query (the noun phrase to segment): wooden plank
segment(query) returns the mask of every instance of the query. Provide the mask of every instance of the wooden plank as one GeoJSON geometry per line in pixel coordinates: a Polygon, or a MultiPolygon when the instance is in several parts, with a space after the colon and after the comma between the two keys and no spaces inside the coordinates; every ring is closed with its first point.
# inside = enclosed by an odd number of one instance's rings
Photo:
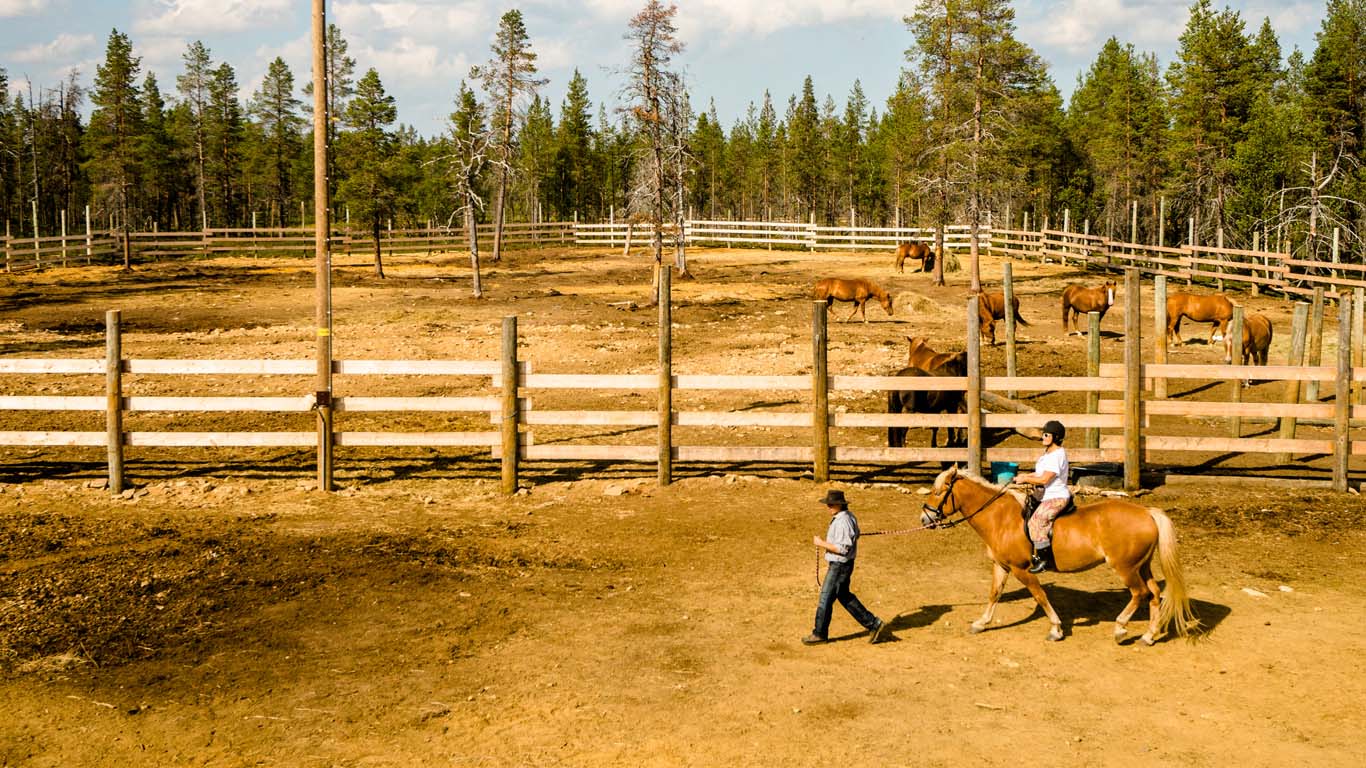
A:
{"type": "MultiPolygon", "coordinates": [[[[501,398],[493,396],[449,397],[379,397],[348,396],[334,398],[334,410],[338,412],[391,412],[402,411],[425,412],[498,412],[501,407],[501,398]]],[[[530,408],[530,400],[523,397],[524,408],[530,408]]]]}
{"type": "Polygon", "coordinates": [[[673,451],[674,459],[680,461],[723,462],[742,462],[751,461],[808,463],[813,461],[813,449],[808,446],[674,446],[673,451]]]}
{"type": "Polygon", "coordinates": [[[897,448],[850,446],[836,446],[832,448],[833,460],[843,462],[879,462],[902,463],[935,462],[965,462],[967,458],[967,448],[943,448],[913,447],[897,448]]]}
{"type": "Polygon", "coordinates": [[[657,459],[657,445],[636,446],[616,445],[558,445],[523,445],[520,454],[521,458],[531,460],[573,460],[596,461],[625,461],[654,463],[657,459]]]}
{"type": "MultiPolygon", "coordinates": [[[[654,426],[657,422],[657,414],[653,411],[539,411],[529,410],[529,405],[522,413],[521,422],[530,425],[604,426],[654,426]]],[[[501,414],[492,414],[493,423],[501,423],[501,414]]]]}
{"type": "Polygon", "coordinates": [[[488,431],[484,432],[435,432],[413,433],[387,432],[352,432],[334,432],[334,443],[339,446],[368,447],[378,446],[397,447],[402,446],[429,447],[476,446],[495,448],[501,444],[501,432],[488,431]]]}
{"type": "MultiPolygon", "coordinates": [[[[522,381],[522,386],[526,388],[557,389],[613,389],[652,390],[658,385],[658,376],[654,374],[527,374],[522,381]]],[[[501,376],[494,376],[492,386],[501,387],[501,376]]]]}
{"type": "MultiPolygon", "coordinates": [[[[1332,452],[1333,440],[1260,438],[1231,438],[1151,435],[1145,435],[1146,447],[1149,454],[1156,451],[1185,452],[1258,453],[1328,454],[1332,452]]],[[[1102,448],[1114,447],[1114,440],[1122,440],[1121,436],[1103,435],[1102,448]]]]}
{"type": "Polygon", "coordinates": [[[984,377],[984,388],[989,391],[1008,391],[1012,390],[1027,391],[1118,391],[1124,388],[1124,380],[1120,376],[1103,376],[1097,377],[1085,377],[1081,376],[1065,377],[990,376],[984,377]]]}
{"type": "Polygon", "coordinates": [[[70,411],[104,411],[106,407],[106,396],[0,396],[0,410],[70,411]]]}
{"type": "MultiPolygon", "coordinates": [[[[342,360],[333,362],[333,373],[341,375],[482,375],[497,376],[501,371],[501,362],[496,360],[481,361],[473,360],[342,360]]],[[[529,364],[522,363],[522,374],[529,373],[529,364]]]]}
{"type": "Polygon", "coordinates": [[[675,389],[744,390],[808,390],[810,386],[810,378],[805,376],[751,375],[675,375],[673,379],[675,389]]]}
{"type": "Polygon", "coordinates": [[[105,359],[26,359],[0,358],[0,374],[8,373],[21,374],[105,374],[105,359]]]}
{"type": "Polygon", "coordinates": [[[735,412],[676,412],[673,417],[673,424],[680,426],[749,427],[776,427],[780,428],[799,427],[811,427],[811,417],[809,413],[793,412],[765,412],[737,411],[735,412]]]}
{"type": "Polygon", "coordinates": [[[1055,419],[1061,421],[1069,428],[1123,428],[1123,419],[1119,415],[1105,414],[1027,414],[1005,413],[987,413],[984,417],[984,426],[988,428],[1039,428],[1046,420],[1055,419]]]}
{"type": "Polygon", "coordinates": [[[967,377],[917,377],[836,375],[830,377],[830,389],[837,390],[871,391],[886,390],[959,391],[967,388],[967,377]]]}
{"type": "MultiPolygon", "coordinates": [[[[1146,379],[1159,377],[1185,379],[1225,380],[1234,378],[1270,381],[1305,381],[1309,380],[1330,381],[1336,379],[1336,369],[1331,366],[1290,366],[1286,365],[1250,366],[1215,364],[1164,364],[1146,363],[1143,367],[1143,375],[1146,379]]],[[[1101,366],[1101,377],[1113,375],[1123,365],[1104,362],[1101,366]]]]}
{"type": "Polygon", "coordinates": [[[1308,418],[1328,418],[1332,416],[1333,404],[1300,404],[1244,402],[1238,403],[1180,400],[1149,401],[1144,405],[1148,414],[1193,417],[1245,417],[1275,419],[1281,417],[1308,418]]]}
{"type": "Polygon", "coordinates": [[[129,446],[161,447],[314,447],[317,441],[316,432],[128,432],[125,436],[125,444],[129,446]]]}
{"type": "Polygon", "coordinates": [[[130,359],[125,361],[125,372],[133,374],[165,375],[312,375],[316,373],[316,363],[308,360],[254,360],[248,359],[232,360],[176,359],[130,359]]]}
{"type": "Polygon", "coordinates": [[[0,431],[0,445],[9,446],[83,446],[102,447],[106,445],[106,432],[42,431],[0,431]]]}
{"type": "MultiPolygon", "coordinates": [[[[1040,454],[1039,448],[989,448],[986,452],[986,461],[1012,461],[1020,463],[1021,468],[1032,467],[1040,454]]],[[[1122,462],[1124,458],[1123,449],[1114,449],[1068,448],[1067,452],[1070,463],[1074,465],[1085,462],[1122,462]]]]}
{"type": "Polygon", "coordinates": [[[251,397],[151,396],[132,396],[125,398],[125,411],[208,412],[307,412],[313,409],[314,397],[309,395],[289,397],[251,397]]]}
{"type": "Polygon", "coordinates": [[[968,427],[968,418],[966,414],[898,414],[876,413],[833,413],[831,419],[831,425],[838,428],[889,427],[893,426],[915,428],[949,427],[964,428],[968,427]]]}

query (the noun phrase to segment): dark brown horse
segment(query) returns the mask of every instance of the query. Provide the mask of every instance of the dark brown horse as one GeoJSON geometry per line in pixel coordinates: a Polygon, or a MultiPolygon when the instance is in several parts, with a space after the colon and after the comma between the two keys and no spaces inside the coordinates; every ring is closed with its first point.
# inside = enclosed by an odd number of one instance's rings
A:
{"type": "MultiPolygon", "coordinates": [[[[1127,635],[1126,625],[1146,597],[1150,608],[1148,631],[1139,639],[1148,646],[1170,625],[1178,636],[1187,637],[1200,624],[1192,613],[1177,552],[1174,525],[1162,510],[1119,499],[1106,499],[1077,506],[1076,511],[1056,519],[1052,546],[1059,572],[1078,572],[1108,562],[1129,590],[1131,599],[1117,617],[1114,636],[1117,643],[1127,635]],[[1151,572],[1154,557],[1160,565],[1166,581],[1164,593],[1151,572]]],[[[1023,494],[992,484],[955,466],[939,474],[924,504],[921,523],[932,528],[957,513],[983,538],[995,569],[985,613],[970,626],[973,634],[986,630],[1010,574],[1029,590],[1050,621],[1049,641],[1063,639],[1061,622],[1036,575],[1028,571],[1032,546],[1020,523],[1023,494]]]]}
{"type": "Polygon", "coordinates": [[[937,376],[966,376],[966,352],[951,353],[939,353],[930,347],[924,337],[908,337],[908,367],[915,367],[937,376]]]}
{"type": "Polygon", "coordinates": [[[1178,345],[1182,343],[1180,336],[1180,325],[1183,318],[1199,323],[1210,323],[1212,327],[1209,344],[1227,335],[1227,326],[1232,317],[1233,303],[1223,294],[1203,295],[1177,292],[1169,295],[1166,301],[1167,329],[1166,340],[1169,345],[1174,336],[1178,345]]]}
{"type": "MultiPolygon", "coordinates": [[[[1265,366],[1267,364],[1269,348],[1273,335],[1273,328],[1269,320],[1261,314],[1251,314],[1244,319],[1242,331],[1242,342],[1241,365],[1249,365],[1249,359],[1255,365],[1265,366]]],[[[1232,334],[1225,337],[1225,364],[1232,363],[1232,334]]]]}
{"type": "Polygon", "coordinates": [[[896,268],[899,273],[904,273],[904,262],[908,259],[921,262],[919,272],[929,272],[933,270],[935,258],[932,250],[928,245],[914,241],[898,244],[896,251],[896,268]]]}
{"type": "MultiPolygon", "coordinates": [[[[966,394],[960,390],[888,390],[888,414],[912,413],[919,414],[937,414],[966,413],[966,394]]],[[[892,426],[888,428],[888,446],[893,448],[904,447],[908,427],[892,426]]],[[[951,447],[966,445],[966,430],[958,427],[947,427],[946,446],[951,447]]],[[[916,367],[907,367],[897,371],[894,376],[927,377],[964,374],[931,373],[916,367]]],[[[937,447],[937,437],[940,427],[930,427],[931,433],[930,447],[937,447]]]]}
{"type": "MultiPolygon", "coordinates": [[[[979,314],[979,330],[982,336],[987,339],[992,346],[996,345],[995,336],[996,321],[1005,318],[1005,304],[1003,292],[980,292],[978,306],[979,314]]],[[[1012,296],[1012,307],[1015,322],[1022,326],[1030,325],[1019,313],[1019,296],[1012,296]]]]}
{"type": "Polygon", "coordinates": [[[827,307],[832,306],[834,301],[853,302],[854,308],[845,322],[851,320],[855,314],[862,314],[863,320],[867,324],[866,303],[871,298],[877,299],[889,317],[893,315],[893,300],[892,295],[870,280],[864,279],[825,278],[816,283],[813,292],[813,299],[826,301],[827,307]]]}
{"type": "Polygon", "coordinates": [[[1098,312],[1101,321],[1110,307],[1114,304],[1116,284],[1113,280],[1108,280],[1098,287],[1088,287],[1077,284],[1069,285],[1062,294],[1062,316],[1064,332],[1069,333],[1069,320],[1075,333],[1082,334],[1079,322],[1081,316],[1093,311],[1098,312]]]}

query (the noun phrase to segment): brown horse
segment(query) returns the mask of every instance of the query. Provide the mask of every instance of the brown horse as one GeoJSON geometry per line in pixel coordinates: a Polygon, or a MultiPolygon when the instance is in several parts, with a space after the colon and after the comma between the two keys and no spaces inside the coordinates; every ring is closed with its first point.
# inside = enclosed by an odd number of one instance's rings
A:
{"type": "Polygon", "coordinates": [[[896,251],[896,268],[899,273],[904,273],[904,262],[908,259],[921,262],[919,272],[929,272],[933,270],[935,257],[932,250],[928,245],[914,241],[898,244],[896,251]]]}
{"type": "MultiPolygon", "coordinates": [[[[966,394],[960,390],[888,390],[888,414],[913,413],[922,414],[945,413],[966,413],[966,394]]],[[[946,447],[966,446],[966,430],[958,427],[946,427],[946,447]]],[[[905,447],[905,438],[909,428],[901,426],[890,426],[888,430],[888,447],[905,447]]],[[[916,367],[908,367],[895,372],[895,376],[930,377],[948,375],[965,375],[961,373],[931,373],[916,367]]],[[[930,427],[931,433],[930,447],[937,447],[937,437],[940,427],[930,427]]]]}
{"type": "MultiPolygon", "coordinates": [[[[1269,320],[1261,314],[1252,314],[1245,318],[1242,330],[1242,351],[1240,364],[1246,366],[1251,359],[1252,364],[1264,366],[1267,364],[1269,348],[1273,335],[1273,328],[1269,320]]],[[[1232,363],[1232,335],[1225,337],[1225,364],[1232,363]]]]}
{"type": "Polygon", "coordinates": [[[855,314],[861,313],[864,323],[868,322],[866,315],[866,303],[871,298],[877,299],[889,317],[893,315],[893,299],[892,295],[870,280],[862,279],[825,278],[817,282],[813,291],[813,299],[826,301],[827,307],[832,306],[834,301],[854,302],[854,309],[845,321],[851,320],[855,314]]]}
{"type": "Polygon", "coordinates": [[[1166,301],[1167,323],[1166,341],[1170,344],[1173,335],[1178,345],[1182,343],[1180,336],[1180,324],[1183,318],[1199,323],[1210,323],[1212,327],[1209,344],[1227,335],[1227,326],[1232,317],[1233,303],[1223,294],[1203,295],[1177,292],[1169,295],[1166,301]]]}
{"type": "MultiPolygon", "coordinates": [[[[995,336],[996,321],[1004,319],[1005,315],[1004,292],[980,292],[978,306],[979,314],[979,330],[982,336],[988,340],[993,347],[996,343],[995,336]]],[[[1022,326],[1030,325],[1019,313],[1019,296],[1012,296],[1012,306],[1015,322],[1022,326]]]]}
{"type": "MultiPolygon", "coordinates": [[[[1191,610],[1177,552],[1174,527],[1164,511],[1119,499],[1106,499],[1078,506],[1075,512],[1057,518],[1054,529],[1053,550],[1059,572],[1080,572],[1105,562],[1115,569],[1132,597],[1116,619],[1115,640],[1119,643],[1127,634],[1126,625],[1146,596],[1150,607],[1150,625],[1140,641],[1149,646],[1171,625],[1180,637],[1188,636],[1200,625],[1191,610]],[[1154,557],[1159,561],[1166,580],[1166,592],[1161,592],[1151,570],[1154,557]]],[[[953,467],[939,474],[923,507],[922,524],[933,528],[958,513],[984,539],[995,570],[986,611],[970,628],[974,635],[988,628],[1008,576],[1012,575],[1026,587],[1050,620],[1049,641],[1063,639],[1061,622],[1036,575],[1028,572],[1032,545],[1024,531],[1020,514],[1024,496],[953,467]]]]}
{"type": "Polygon", "coordinates": [[[1064,332],[1069,334],[1069,320],[1077,335],[1082,333],[1079,322],[1081,316],[1093,311],[1098,311],[1101,321],[1110,307],[1114,304],[1116,284],[1113,280],[1107,280],[1101,287],[1088,287],[1077,284],[1069,285],[1064,291],[1062,297],[1062,316],[1064,332]]]}
{"type": "Polygon", "coordinates": [[[937,376],[966,376],[966,352],[950,353],[938,353],[930,347],[924,337],[908,337],[908,355],[907,366],[917,368],[937,376]]]}

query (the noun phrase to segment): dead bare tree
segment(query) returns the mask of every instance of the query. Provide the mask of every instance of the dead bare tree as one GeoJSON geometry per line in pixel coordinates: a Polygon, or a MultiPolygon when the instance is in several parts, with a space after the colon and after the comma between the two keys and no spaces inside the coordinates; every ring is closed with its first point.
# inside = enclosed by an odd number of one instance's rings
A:
{"type": "Polygon", "coordinates": [[[670,96],[667,109],[669,165],[673,184],[673,209],[675,249],[675,265],[681,278],[692,278],[687,266],[686,249],[686,197],[688,170],[693,158],[689,141],[692,116],[690,100],[681,76],[672,74],[669,79],[670,96]]]}
{"type": "Polygon", "coordinates": [[[472,275],[472,292],[475,299],[483,299],[481,276],[477,218],[485,203],[478,192],[480,179],[490,164],[488,157],[492,136],[485,123],[484,110],[473,91],[462,81],[457,98],[457,110],[451,116],[451,152],[429,162],[444,162],[448,164],[456,204],[447,221],[446,228],[450,229],[452,220],[462,215],[469,245],[472,275]]]}

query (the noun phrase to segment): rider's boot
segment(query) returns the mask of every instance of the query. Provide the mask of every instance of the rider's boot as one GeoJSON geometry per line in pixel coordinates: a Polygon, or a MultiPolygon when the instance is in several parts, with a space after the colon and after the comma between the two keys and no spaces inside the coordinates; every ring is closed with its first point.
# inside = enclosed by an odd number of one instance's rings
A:
{"type": "Polygon", "coordinates": [[[1031,573],[1040,573],[1046,570],[1055,569],[1055,565],[1051,546],[1037,547],[1035,552],[1031,557],[1031,564],[1028,570],[1031,573]]]}

